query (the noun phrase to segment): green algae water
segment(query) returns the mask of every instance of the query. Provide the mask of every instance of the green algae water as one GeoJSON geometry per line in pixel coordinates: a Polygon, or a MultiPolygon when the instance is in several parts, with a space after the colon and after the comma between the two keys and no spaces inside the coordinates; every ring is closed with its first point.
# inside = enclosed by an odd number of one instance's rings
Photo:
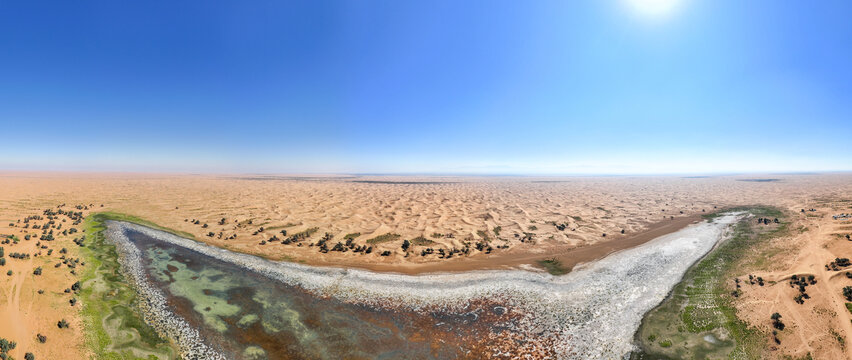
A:
{"type": "Polygon", "coordinates": [[[481,340],[511,330],[511,320],[505,307],[474,302],[468,312],[456,314],[429,310],[425,314],[342,302],[333,298],[320,297],[294,286],[290,286],[231,264],[188,249],[163,243],[140,232],[127,230],[125,234],[142,253],[142,261],[149,281],[164,292],[171,310],[197,329],[206,343],[229,358],[242,359],[335,359],[339,358],[404,359],[479,357],[481,340]]]}

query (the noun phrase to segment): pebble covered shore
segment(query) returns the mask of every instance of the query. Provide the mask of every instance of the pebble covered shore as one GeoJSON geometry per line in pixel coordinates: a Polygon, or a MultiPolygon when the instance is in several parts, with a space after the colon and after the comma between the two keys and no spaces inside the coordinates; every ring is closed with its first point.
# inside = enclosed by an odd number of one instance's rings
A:
{"type": "MultiPolygon", "coordinates": [[[[463,311],[473,299],[496,299],[521,316],[517,331],[527,337],[531,346],[525,349],[547,348],[547,353],[561,359],[602,359],[621,358],[634,349],[633,336],[644,314],[660,303],[680,280],[685,271],[724,238],[729,225],[736,221],[738,214],[729,214],[708,222],[699,223],[633,248],[615,253],[595,262],[578,266],[571,273],[561,276],[522,270],[496,270],[410,276],[353,269],[318,267],[268,260],[215,247],[135,224],[107,221],[107,238],[116,243],[123,271],[135,283],[143,317],[162,335],[174,340],[180,348],[183,357],[189,359],[225,359],[230,357],[216,350],[215,344],[205,344],[198,331],[168,309],[165,294],[146,280],[140,250],[126,237],[125,230],[137,231],[165,243],[186,248],[264,275],[292,286],[300,287],[319,296],[330,296],[347,302],[418,311],[441,309],[448,311],[463,311]]],[[[494,355],[502,357],[522,354],[498,354],[495,349],[494,355]]]]}

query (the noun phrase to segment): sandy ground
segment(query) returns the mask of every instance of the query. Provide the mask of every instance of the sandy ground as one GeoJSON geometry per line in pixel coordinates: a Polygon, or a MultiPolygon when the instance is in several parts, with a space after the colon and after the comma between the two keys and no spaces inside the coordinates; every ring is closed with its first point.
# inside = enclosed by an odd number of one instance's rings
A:
{"type": "MultiPolygon", "coordinates": [[[[58,205],[92,204],[90,211],[114,211],[138,216],[173,229],[190,233],[198,240],[237,251],[312,264],[330,264],[409,273],[516,267],[555,256],[567,265],[597,259],[613,251],[632,246],[686,226],[703,214],[728,206],[757,204],[774,205],[789,211],[821,206],[819,200],[852,198],[852,174],[796,175],[752,175],[709,177],[583,177],[561,178],[498,177],[338,177],[40,173],[0,173],[0,234],[22,235],[21,229],[8,224],[58,205]],[[367,240],[383,234],[400,234],[399,239],[375,245],[371,254],[331,251],[323,254],[313,245],[327,232],[333,235],[329,248],[347,234],[361,233],[353,242],[358,246],[367,246],[367,240]],[[283,240],[282,229],[290,235],[317,226],[317,233],[301,242],[302,246],[275,243],[259,244],[275,236],[283,240]],[[433,242],[425,246],[412,246],[406,254],[401,248],[403,241],[421,236],[433,242]],[[449,259],[439,257],[438,250],[468,250],[449,259]],[[477,242],[493,249],[476,250],[477,242]],[[421,256],[428,247],[436,253],[421,256]]],[[[9,259],[0,276],[0,315],[15,326],[0,326],[0,336],[18,341],[17,359],[34,347],[37,358],[55,358],[56,354],[83,354],[78,317],[60,292],[74,280],[66,268],[54,272],[51,265],[43,266],[45,274],[35,279],[31,273],[37,261],[9,259]],[[72,325],[72,331],[59,331],[55,322],[64,316],[72,325]],[[34,335],[43,330],[50,344],[39,349],[34,335]],[[45,296],[38,297],[35,288],[45,288],[45,296]]],[[[830,205],[822,205],[812,218],[802,214],[802,221],[825,221],[819,224],[803,223],[810,230],[785,241],[798,241],[802,244],[788,247],[789,266],[783,273],[810,271],[821,277],[804,307],[791,302],[796,291],[785,284],[776,286],[783,296],[746,291],[743,301],[788,301],[802,310],[833,298],[801,318],[804,325],[815,314],[827,314],[819,329],[804,333],[798,342],[784,332],[779,352],[799,353],[831,347],[825,337],[829,327],[846,338],[852,333],[839,291],[847,278],[818,272],[824,264],[848,251],[852,244],[829,235],[842,229],[831,227],[830,205]]],[[[754,324],[768,327],[768,306],[754,305],[754,324]]],[[[6,252],[35,252],[35,243],[22,241],[14,247],[6,246],[6,252]]],[[[781,311],[793,331],[808,326],[796,324],[794,310],[781,311]]],[[[64,247],[76,252],[69,236],[49,245],[57,250],[64,247]]],[[[848,347],[841,352],[838,344],[836,350],[818,350],[828,356],[849,356],[848,347]]],[[[769,273],[764,278],[785,275],[769,273]]]]}
{"type": "MultiPolygon", "coordinates": [[[[852,213],[852,196],[814,199],[795,211],[789,234],[776,240],[767,250],[755,255],[768,259],[763,267],[759,261],[750,274],[761,277],[769,283],[762,287],[755,285],[743,285],[743,295],[738,301],[738,315],[753,325],[772,331],[770,315],[776,312],[782,315],[781,321],[787,326],[778,335],[780,345],[772,339],[767,339],[767,346],[776,349],[777,358],[785,356],[803,357],[810,353],[814,359],[852,359],[852,315],[845,305],[847,301],[842,294],[843,287],[852,285],[852,280],[845,275],[846,271],[852,271],[849,267],[842,267],[837,271],[825,268],[836,258],[849,258],[852,254],[852,242],[844,237],[852,232],[852,219],[834,219],[833,215],[841,213],[852,213]],[[797,287],[790,287],[790,281],[793,275],[813,275],[817,283],[806,286],[806,293],[811,297],[799,305],[793,298],[801,293],[797,287]]],[[[744,276],[740,278],[744,281],[748,278],[744,276]]]]}
{"type": "MultiPolygon", "coordinates": [[[[61,262],[63,256],[74,259],[78,258],[78,247],[71,241],[75,237],[81,237],[80,232],[62,237],[59,230],[54,230],[57,240],[40,243],[47,248],[38,249],[37,245],[41,230],[23,229],[17,225],[17,219],[9,219],[9,203],[3,202],[4,207],[0,238],[5,241],[7,235],[15,235],[20,241],[16,244],[11,241],[6,244],[0,244],[5,253],[6,264],[0,268],[0,337],[17,343],[16,349],[9,353],[16,359],[23,359],[26,352],[34,353],[36,359],[82,359],[87,352],[84,346],[83,326],[78,313],[82,303],[79,302],[73,306],[68,302],[76,295],[63,292],[78,280],[84,269],[78,265],[75,269],[77,275],[71,274],[70,270],[65,264],[58,268],[53,265],[61,262]],[[12,258],[11,253],[23,253],[31,255],[26,259],[12,258]],[[56,324],[63,319],[69,323],[69,329],[60,329],[56,324]],[[37,333],[46,336],[47,340],[44,344],[38,342],[37,333]],[[34,270],[38,267],[42,268],[42,275],[34,275],[34,270]],[[34,234],[29,241],[24,239],[25,234],[34,234]],[[67,249],[67,254],[60,254],[62,248],[67,249]],[[10,223],[15,223],[16,227],[9,227],[10,223]],[[7,271],[12,271],[12,276],[8,275],[7,271]],[[52,255],[46,254],[52,249],[52,255]],[[33,256],[39,252],[41,256],[33,256]]],[[[56,225],[62,224],[62,230],[74,227],[81,230],[81,226],[74,226],[70,220],[62,221],[63,217],[56,219],[56,225]]],[[[48,219],[31,221],[31,224],[44,224],[48,219]]],[[[32,210],[22,217],[42,214],[32,210]]]]}
{"type": "Polygon", "coordinates": [[[545,178],[369,177],[303,177],[259,176],[31,174],[0,174],[0,218],[15,219],[23,209],[32,211],[60,203],[95,204],[96,210],[111,210],[139,216],[167,227],[193,234],[199,240],[234,250],[279,259],[353,266],[375,266],[382,271],[404,263],[415,272],[419,263],[430,270],[441,270],[435,263],[467,262],[470,258],[491,258],[535,254],[546,256],[576,247],[626,238],[660,226],[670,220],[711,211],[716,207],[744,204],[769,204],[791,209],[811,199],[852,192],[852,175],[787,175],[696,178],[666,177],[545,178]],[[349,233],[362,233],[353,243],[365,246],[367,240],[383,234],[400,234],[399,240],[373,245],[373,253],[337,252],[321,253],[309,243],[315,243],[327,232],[333,235],[329,248],[349,233]],[[303,246],[259,243],[286,230],[289,235],[312,227],[320,229],[313,236],[302,242],[303,246]],[[420,256],[423,248],[461,249],[470,247],[469,255],[443,259],[437,254],[420,256]],[[401,248],[403,240],[422,236],[435,244],[412,247],[407,258],[401,248]],[[475,243],[484,241],[487,234],[492,250],[490,254],[475,249],[475,243]],[[452,238],[432,238],[433,233],[452,234],[452,238]],[[525,232],[532,234],[532,241],[521,242],[525,232]],[[768,178],[779,180],[766,182],[742,181],[768,178]],[[567,226],[561,232],[552,222],[567,226]],[[390,256],[379,256],[385,250],[392,252],[390,256]],[[499,236],[493,232],[499,226],[499,236]]]}

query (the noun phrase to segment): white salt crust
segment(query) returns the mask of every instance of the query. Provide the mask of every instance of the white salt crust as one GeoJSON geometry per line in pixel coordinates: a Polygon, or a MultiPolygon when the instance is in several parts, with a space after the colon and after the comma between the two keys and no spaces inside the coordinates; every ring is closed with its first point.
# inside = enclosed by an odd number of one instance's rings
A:
{"type": "Polygon", "coordinates": [[[523,315],[517,330],[529,335],[529,340],[552,347],[558,359],[622,359],[635,349],[632,338],[644,314],[660,303],[680,280],[688,268],[708,252],[726,236],[727,230],[740,214],[736,213],[717,218],[712,222],[703,222],[655,239],[639,246],[614,253],[596,262],[579,265],[569,274],[558,276],[521,270],[497,270],[411,275],[372,272],[364,270],[309,266],[286,262],[276,262],[211,246],[139,225],[122,222],[108,221],[106,235],[116,244],[123,270],[135,283],[144,319],[162,335],[174,340],[179,346],[183,357],[189,359],[223,359],[228,358],[202,342],[197,330],[167,308],[164,294],[145,279],[140,250],[130,242],[123,231],[130,229],[172,245],[183,247],[267,276],[287,284],[301,287],[320,296],[330,296],[343,301],[412,310],[442,308],[452,311],[464,309],[472,299],[499,299],[514,311],[523,315]]]}

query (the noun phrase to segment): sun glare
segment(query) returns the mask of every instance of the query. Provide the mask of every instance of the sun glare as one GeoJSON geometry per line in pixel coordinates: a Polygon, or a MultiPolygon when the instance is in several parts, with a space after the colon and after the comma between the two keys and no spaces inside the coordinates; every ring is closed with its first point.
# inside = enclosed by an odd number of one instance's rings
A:
{"type": "Polygon", "coordinates": [[[637,12],[643,15],[656,17],[668,14],[680,3],[680,0],[626,0],[627,3],[637,12]]]}

